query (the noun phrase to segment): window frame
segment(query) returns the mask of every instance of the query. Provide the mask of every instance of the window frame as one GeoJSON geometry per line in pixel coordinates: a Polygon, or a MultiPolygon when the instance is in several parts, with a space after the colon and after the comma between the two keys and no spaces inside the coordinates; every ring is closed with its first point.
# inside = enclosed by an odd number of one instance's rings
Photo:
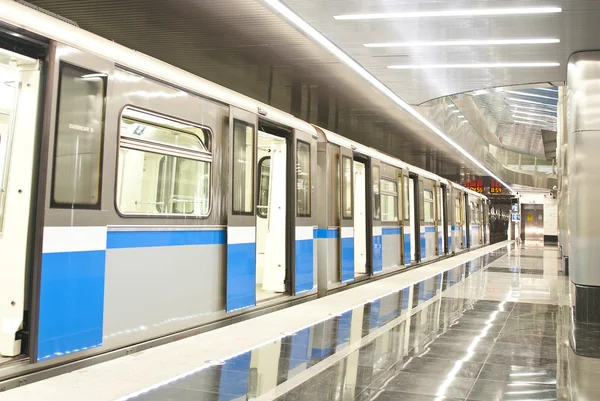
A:
{"type": "MultiPolygon", "coordinates": [[[[192,219],[203,220],[207,219],[211,216],[213,207],[214,169],[214,155],[212,147],[214,136],[214,132],[211,127],[164,114],[136,106],[132,104],[128,104],[121,108],[118,119],[119,126],[117,130],[117,138],[115,172],[114,203],[115,209],[118,215],[123,218],[183,219],[192,219]],[[123,148],[159,155],[185,159],[208,163],[210,176],[208,192],[208,207],[206,215],[170,213],[151,214],[149,213],[136,213],[122,212],[119,207],[117,195],[118,194],[119,178],[120,153],[124,137],[126,145],[123,148]],[[121,135],[121,122],[124,114],[127,109],[132,109],[138,112],[145,113],[179,123],[187,124],[200,129],[206,134],[208,141],[207,152],[201,151],[194,152],[190,151],[186,152],[178,151],[179,147],[166,144],[162,144],[152,141],[146,141],[121,135]],[[188,152],[201,154],[201,157],[191,157],[187,156],[188,152]],[[172,149],[172,152],[157,152],[162,148],[172,149]],[[149,146],[145,148],[139,143],[145,143],[149,146]],[[136,142],[139,147],[135,147],[136,142]]],[[[198,138],[202,144],[202,139],[198,138]]],[[[187,133],[191,135],[195,134],[187,133]]]]}
{"type": "Polygon", "coordinates": [[[371,210],[373,221],[381,221],[381,167],[378,165],[373,165],[371,168],[371,172],[372,182],[371,188],[372,210],[371,210]],[[374,185],[377,185],[377,191],[376,193],[374,185]]]}
{"type": "MultiPolygon", "coordinates": [[[[250,196],[252,200],[252,207],[250,212],[243,211],[236,211],[234,207],[234,192],[233,177],[235,164],[233,163],[229,172],[231,179],[231,187],[230,191],[231,201],[231,214],[237,216],[255,216],[256,202],[256,168],[255,164],[256,156],[256,147],[258,132],[256,124],[237,118],[233,118],[232,125],[232,145],[235,144],[235,124],[239,123],[246,127],[251,127],[253,131],[252,146],[252,157],[253,159],[251,164],[252,172],[251,171],[252,179],[252,190],[250,196]]],[[[231,158],[234,158],[234,146],[231,146],[231,158]]]]}
{"type": "Polygon", "coordinates": [[[424,189],[423,192],[423,219],[424,223],[431,223],[435,225],[436,212],[435,209],[435,194],[433,190],[434,189],[424,189]],[[431,220],[428,220],[428,216],[425,212],[426,207],[425,206],[426,204],[430,204],[431,210],[431,220]],[[431,195],[431,199],[427,199],[427,198],[424,193],[430,193],[431,195]]]}
{"type": "MultiPolygon", "coordinates": [[[[258,161],[258,165],[257,170],[258,174],[261,174],[258,178],[258,189],[257,193],[256,212],[257,217],[259,217],[264,219],[268,218],[268,213],[266,212],[261,212],[260,203],[262,175],[262,165],[266,160],[271,160],[271,156],[264,156],[258,161]]],[[[270,185],[271,178],[269,175],[269,187],[270,185]]],[[[270,169],[270,164],[269,167],[270,169]]],[[[267,207],[268,209],[268,204],[267,207]]]]}
{"type": "Polygon", "coordinates": [[[382,223],[394,223],[398,224],[399,220],[398,211],[398,205],[400,197],[399,194],[397,183],[394,179],[384,176],[380,177],[379,193],[380,191],[380,218],[382,223]],[[393,209],[396,215],[395,220],[384,220],[383,215],[383,196],[388,196],[395,199],[395,204],[393,209]],[[386,191],[383,190],[383,186],[381,184],[382,180],[383,181],[390,183],[396,187],[396,192],[386,191]]]}
{"type": "Polygon", "coordinates": [[[298,183],[298,167],[297,165],[295,177],[296,179],[296,194],[295,198],[296,204],[296,217],[305,218],[310,218],[312,215],[312,154],[311,143],[300,139],[296,139],[296,164],[298,165],[298,155],[300,147],[300,144],[307,146],[308,150],[308,186],[307,190],[308,198],[308,213],[300,213],[299,210],[298,194],[299,194],[297,185],[298,183]]]}
{"type": "Polygon", "coordinates": [[[342,155],[342,160],[340,168],[341,176],[341,190],[342,192],[340,200],[340,208],[342,220],[353,220],[354,213],[354,207],[353,200],[354,202],[353,185],[354,172],[353,169],[353,158],[349,156],[342,155]],[[348,183],[350,190],[350,211],[349,215],[345,214],[344,205],[344,201],[346,193],[345,181],[344,168],[344,160],[348,160],[350,165],[350,179],[348,183]]]}
{"type": "Polygon", "coordinates": [[[56,187],[57,169],[57,148],[59,136],[60,111],[61,99],[62,96],[61,85],[63,81],[63,70],[67,67],[77,70],[86,74],[104,74],[100,72],[93,70],[62,60],[59,61],[56,104],[54,128],[54,133],[52,154],[52,172],[50,194],[50,208],[57,209],[101,210],[102,206],[102,198],[104,171],[104,155],[106,123],[108,74],[101,77],[104,83],[103,87],[102,126],[99,148],[99,162],[98,169],[99,173],[98,182],[98,196],[95,204],[65,203],[55,201],[54,194],[56,187]]]}

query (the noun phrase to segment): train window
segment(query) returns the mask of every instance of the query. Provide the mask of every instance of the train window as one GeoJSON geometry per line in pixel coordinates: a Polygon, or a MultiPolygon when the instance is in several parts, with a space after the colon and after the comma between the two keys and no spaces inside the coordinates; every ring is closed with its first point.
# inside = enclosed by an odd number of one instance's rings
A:
{"type": "Polygon", "coordinates": [[[310,144],[306,142],[298,140],[297,143],[297,160],[296,173],[297,195],[297,217],[310,217],[311,213],[311,159],[310,144]]]}
{"type": "Polygon", "coordinates": [[[232,210],[233,214],[242,214],[253,215],[253,204],[254,182],[253,178],[254,154],[254,144],[255,126],[239,120],[234,120],[233,125],[233,129],[234,133],[233,138],[233,180],[232,185],[233,197],[232,210]]]}
{"type": "Polygon", "coordinates": [[[404,219],[409,221],[410,217],[410,207],[409,202],[412,200],[409,200],[409,180],[408,176],[404,175],[403,176],[403,189],[402,193],[403,197],[404,219]]]}
{"type": "Polygon", "coordinates": [[[59,92],[55,140],[51,206],[56,207],[96,209],[100,207],[104,123],[106,88],[106,75],[61,62],[59,74],[59,92]]]}
{"type": "Polygon", "coordinates": [[[119,159],[117,178],[117,207],[120,213],[127,215],[188,215],[201,217],[209,215],[211,171],[210,133],[208,129],[149,112],[141,111],[129,107],[124,109],[121,119],[119,159]]]}
{"type": "Polygon", "coordinates": [[[429,190],[424,190],[423,194],[424,208],[424,219],[425,223],[433,223],[435,219],[434,212],[434,201],[433,192],[429,190]]]}
{"type": "Polygon", "coordinates": [[[269,195],[270,181],[270,174],[271,176],[270,167],[270,158],[271,157],[267,156],[260,159],[258,168],[259,174],[259,189],[257,211],[257,215],[262,218],[266,218],[268,214],[269,195]]]}
{"type": "Polygon", "coordinates": [[[456,223],[460,224],[461,222],[462,224],[462,212],[460,202],[461,201],[457,198],[455,198],[455,211],[456,223]]]}
{"type": "Polygon", "coordinates": [[[340,148],[335,148],[337,149],[333,149],[332,154],[331,160],[333,164],[332,169],[332,184],[331,188],[332,192],[332,201],[331,226],[340,226],[340,200],[341,196],[340,179],[341,172],[340,163],[340,148]]]}
{"type": "Polygon", "coordinates": [[[343,157],[342,160],[343,173],[342,180],[342,217],[345,219],[352,219],[353,215],[352,206],[352,182],[353,184],[352,175],[352,159],[348,157],[343,157]]]}
{"type": "Polygon", "coordinates": [[[397,186],[395,182],[385,179],[381,179],[381,218],[383,222],[398,222],[398,199],[397,186]]]}
{"type": "Polygon", "coordinates": [[[372,170],[373,194],[373,219],[378,221],[381,217],[381,210],[380,187],[380,169],[378,166],[374,166],[372,170]]]}

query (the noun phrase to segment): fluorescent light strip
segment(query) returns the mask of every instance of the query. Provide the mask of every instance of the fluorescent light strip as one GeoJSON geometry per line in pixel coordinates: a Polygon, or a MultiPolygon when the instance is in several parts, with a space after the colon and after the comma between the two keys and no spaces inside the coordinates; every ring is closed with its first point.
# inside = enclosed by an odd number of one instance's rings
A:
{"type": "Polygon", "coordinates": [[[522,114],[527,116],[540,117],[544,118],[557,119],[557,117],[553,115],[545,114],[534,113],[526,112],[515,110],[511,111],[515,114],[522,114]]]}
{"type": "Polygon", "coordinates": [[[362,45],[369,48],[404,47],[422,47],[445,46],[470,46],[493,45],[507,45],[530,44],[545,44],[560,43],[560,39],[548,38],[542,38],[538,39],[516,39],[494,40],[467,40],[445,41],[437,41],[423,42],[419,41],[407,42],[372,43],[362,45]]]}
{"type": "MultiPolygon", "coordinates": [[[[425,18],[440,17],[465,17],[488,16],[525,15],[538,14],[559,13],[563,11],[560,7],[531,7],[527,8],[488,8],[456,10],[423,11],[417,12],[376,13],[337,15],[332,18],[338,20],[370,20],[393,19],[425,18]]],[[[276,0],[264,0],[271,4],[276,0]]]]}
{"type": "Polygon", "coordinates": [[[517,118],[519,120],[532,121],[544,123],[549,125],[553,125],[557,123],[556,122],[548,121],[546,120],[533,118],[525,116],[521,116],[513,115],[513,117],[515,120],[516,122],[517,118]]]}
{"type": "Polygon", "coordinates": [[[549,128],[549,125],[547,124],[542,124],[530,121],[525,120],[515,119],[514,122],[519,124],[528,125],[534,126],[542,128],[549,128]]]}
{"type": "Polygon", "coordinates": [[[316,41],[329,51],[373,86],[427,127],[462,154],[483,171],[495,179],[504,186],[512,193],[511,187],[450,138],[443,132],[418,112],[348,55],[309,24],[301,18],[279,0],[262,0],[295,25],[303,32],[316,41]]]}
{"type": "Polygon", "coordinates": [[[558,90],[557,89],[541,88],[535,88],[536,90],[547,91],[551,92],[558,93],[558,90]]]}
{"type": "Polygon", "coordinates": [[[516,91],[505,91],[505,93],[515,94],[518,95],[523,96],[540,98],[553,100],[558,101],[558,97],[554,97],[539,95],[526,92],[516,91]]]}
{"type": "Polygon", "coordinates": [[[542,105],[549,108],[558,108],[556,107],[558,106],[545,103],[533,101],[523,99],[508,97],[504,99],[511,101],[525,103],[529,104],[542,105]]]}
{"type": "Polygon", "coordinates": [[[437,64],[421,65],[417,64],[409,65],[393,65],[386,67],[389,69],[458,69],[481,68],[521,68],[544,67],[557,67],[561,64],[557,62],[530,62],[520,63],[516,62],[514,63],[484,63],[462,64],[437,64]]]}
{"type": "Polygon", "coordinates": [[[509,104],[509,107],[519,110],[525,110],[538,112],[553,113],[553,115],[556,115],[557,111],[553,109],[544,108],[540,106],[526,106],[515,104],[509,104]]]}

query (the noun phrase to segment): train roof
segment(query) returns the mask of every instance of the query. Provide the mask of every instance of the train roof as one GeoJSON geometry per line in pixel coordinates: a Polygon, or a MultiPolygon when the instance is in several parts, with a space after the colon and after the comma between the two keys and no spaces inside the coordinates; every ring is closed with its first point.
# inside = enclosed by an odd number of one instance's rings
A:
{"type": "Polygon", "coordinates": [[[391,156],[347,138],[341,135],[320,127],[315,127],[320,131],[321,131],[327,142],[329,142],[355,151],[366,156],[373,157],[387,164],[413,172],[421,176],[444,184],[453,186],[455,188],[475,196],[486,199],[487,197],[464,187],[456,183],[423,169],[411,165],[391,156]]]}
{"type": "Polygon", "coordinates": [[[316,130],[309,124],[287,113],[226,88],[169,64],[89,32],[49,15],[45,14],[13,1],[0,0],[0,21],[18,27],[47,38],[111,61],[117,64],[161,80],[166,81],[187,90],[256,114],[266,114],[265,118],[316,136],[316,130]]]}
{"type": "MultiPolygon", "coordinates": [[[[316,136],[318,131],[314,126],[287,113],[229,89],[174,66],[94,34],[62,20],[13,1],[0,0],[0,20],[8,24],[111,61],[117,64],[161,80],[165,80],[190,91],[256,114],[261,114],[267,119],[316,136]]],[[[448,184],[476,196],[485,198],[486,197],[427,171],[410,165],[398,159],[327,130],[319,128],[330,142],[352,149],[367,156],[372,156],[385,163],[407,169],[427,178],[448,184]]]]}

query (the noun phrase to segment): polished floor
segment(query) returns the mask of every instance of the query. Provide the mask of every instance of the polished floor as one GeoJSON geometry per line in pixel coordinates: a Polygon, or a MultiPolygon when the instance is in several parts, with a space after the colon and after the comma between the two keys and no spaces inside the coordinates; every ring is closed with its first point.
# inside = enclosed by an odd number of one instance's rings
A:
{"type": "Polygon", "coordinates": [[[567,399],[566,366],[568,348],[567,333],[561,322],[568,314],[568,280],[559,273],[560,262],[557,249],[526,244],[522,249],[504,248],[466,263],[337,316],[211,367],[132,398],[137,401],[198,400],[234,400],[257,399],[285,401],[307,400],[483,400],[546,400],[567,399]]]}
{"type": "MultiPolygon", "coordinates": [[[[275,400],[279,401],[314,400],[405,400],[409,401],[448,400],[600,400],[600,360],[573,353],[569,279],[562,272],[557,248],[534,243],[519,245],[505,243],[458,256],[317,300],[139,353],[6,392],[7,401],[51,400],[192,401],[275,400]]],[[[586,328],[591,349],[600,347],[600,327],[592,326],[586,328]]]]}

